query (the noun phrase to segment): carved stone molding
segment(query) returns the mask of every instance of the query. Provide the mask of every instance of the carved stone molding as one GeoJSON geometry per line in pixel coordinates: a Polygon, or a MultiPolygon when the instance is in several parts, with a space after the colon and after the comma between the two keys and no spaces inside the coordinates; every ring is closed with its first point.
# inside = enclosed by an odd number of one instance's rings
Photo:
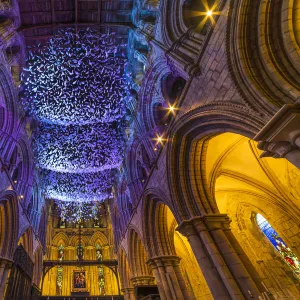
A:
{"type": "Polygon", "coordinates": [[[198,232],[205,231],[211,231],[216,229],[229,230],[231,221],[229,217],[225,214],[205,214],[207,215],[191,218],[193,219],[187,220],[186,220],[180,223],[176,230],[180,232],[182,234],[187,237],[198,234],[198,232]]]}
{"type": "Polygon", "coordinates": [[[155,278],[153,276],[149,276],[145,275],[144,276],[140,276],[134,277],[130,279],[132,283],[132,284],[135,288],[137,286],[150,285],[154,285],[155,278]]]}
{"type": "Polygon", "coordinates": [[[287,104],[283,106],[255,137],[254,139],[259,142],[258,148],[264,151],[261,156],[262,157],[285,158],[297,167],[300,168],[300,97],[294,104],[287,104]]]}

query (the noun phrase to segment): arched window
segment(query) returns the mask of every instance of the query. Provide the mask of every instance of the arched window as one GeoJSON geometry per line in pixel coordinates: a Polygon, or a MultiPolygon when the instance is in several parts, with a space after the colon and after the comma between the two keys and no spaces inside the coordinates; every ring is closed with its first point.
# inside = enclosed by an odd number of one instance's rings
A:
{"type": "Polygon", "coordinates": [[[178,100],[185,86],[186,82],[186,80],[181,77],[175,76],[171,73],[168,73],[163,76],[161,80],[161,87],[164,98],[167,102],[167,103],[172,105],[176,103],[178,100]]]}
{"type": "Polygon", "coordinates": [[[266,236],[283,258],[284,260],[294,272],[296,276],[300,277],[300,262],[298,258],[297,257],[282,239],[270,224],[261,214],[257,214],[256,216],[256,220],[259,227],[264,234],[266,236]]]}

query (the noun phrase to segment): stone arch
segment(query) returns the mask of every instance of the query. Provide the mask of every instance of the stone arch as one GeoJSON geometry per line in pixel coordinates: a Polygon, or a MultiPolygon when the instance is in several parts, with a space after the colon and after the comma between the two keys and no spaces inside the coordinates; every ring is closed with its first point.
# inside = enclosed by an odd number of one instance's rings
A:
{"type": "Polygon", "coordinates": [[[17,246],[17,238],[18,238],[17,234],[19,230],[19,210],[17,196],[14,191],[6,191],[0,194],[1,218],[1,223],[5,226],[1,227],[1,242],[0,255],[9,259],[12,259],[15,250],[17,246]]]}
{"type": "Polygon", "coordinates": [[[18,145],[20,149],[21,156],[21,160],[23,164],[22,167],[21,179],[25,182],[28,182],[29,178],[31,177],[30,174],[32,170],[33,155],[31,150],[31,146],[28,144],[30,143],[29,140],[21,138],[18,142],[18,145]]]}
{"type": "Polygon", "coordinates": [[[104,233],[98,231],[96,232],[91,236],[90,241],[90,245],[91,245],[95,248],[98,243],[101,247],[104,246],[108,245],[108,240],[106,236],[105,237],[104,233]]]}
{"type": "MultiPolygon", "coordinates": [[[[296,233],[300,222],[298,199],[291,195],[288,186],[285,181],[285,160],[280,161],[269,158],[260,158],[260,153],[255,142],[249,138],[238,135],[234,133],[227,132],[209,137],[204,142],[202,146],[205,150],[200,152],[199,160],[204,167],[203,178],[208,178],[205,182],[207,192],[213,197],[217,210],[212,213],[227,215],[232,219],[231,228],[237,243],[232,236],[228,238],[240,254],[242,260],[244,256],[249,262],[243,261],[249,271],[253,270],[260,276],[260,280],[275,294],[279,293],[281,298],[288,297],[291,292],[296,299],[300,292],[293,283],[294,279],[289,274],[292,270],[286,270],[285,261],[278,263],[279,256],[275,259],[272,270],[271,262],[277,256],[272,245],[265,242],[254,221],[252,215],[259,213],[268,218],[282,238],[297,252],[299,245],[299,234],[296,233]],[[264,261],[269,263],[260,263],[264,261]]],[[[300,170],[297,177],[300,178],[300,170]]]]}
{"type": "Polygon", "coordinates": [[[59,246],[59,242],[62,241],[63,241],[65,247],[68,246],[69,246],[69,238],[64,232],[60,232],[54,236],[52,241],[52,245],[55,246],[59,246]]]}
{"type": "Polygon", "coordinates": [[[42,274],[43,264],[43,251],[41,247],[38,247],[35,252],[34,255],[34,264],[33,279],[33,283],[39,288],[40,283],[42,274]]]}
{"type": "Polygon", "coordinates": [[[149,174],[151,166],[150,164],[153,157],[146,149],[143,143],[147,144],[147,139],[146,141],[136,138],[132,144],[130,150],[127,155],[127,167],[128,171],[127,175],[127,179],[130,183],[128,186],[130,193],[132,201],[133,207],[136,203],[137,199],[138,199],[149,174]]]}
{"type": "Polygon", "coordinates": [[[162,77],[161,82],[162,88],[161,86],[162,92],[162,94],[165,100],[168,104],[173,105],[177,102],[180,96],[183,91],[186,81],[183,77],[176,76],[172,73],[167,73],[162,77]]]}
{"type": "Polygon", "coordinates": [[[11,76],[6,69],[2,66],[0,68],[0,93],[3,97],[3,113],[5,117],[4,120],[2,127],[2,131],[8,134],[13,134],[14,128],[14,123],[17,110],[15,98],[17,97],[16,94],[15,90],[14,85],[11,79],[11,76]]]}
{"type": "Polygon", "coordinates": [[[13,171],[13,169],[16,165],[18,161],[18,146],[16,146],[18,145],[14,146],[11,152],[9,159],[9,171],[13,171]]]}
{"type": "Polygon", "coordinates": [[[151,258],[152,257],[166,255],[176,255],[172,238],[168,233],[169,232],[167,216],[167,206],[164,205],[161,196],[157,196],[157,192],[156,194],[148,194],[143,204],[143,235],[145,238],[145,244],[149,254],[151,258]]]}
{"type": "Polygon", "coordinates": [[[163,32],[163,36],[164,42],[169,46],[167,47],[171,47],[172,43],[173,42],[179,39],[187,30],[188,29],[185,24],[183,17],[183,6],[184,0],[177,1],[167,0],[169,1],[164,1],[162,6],[161,9],[162,9],[161,20],[162,24],[166,24],[165,30],[163,32]],[[177,13],[169,13],[170,11],[175,12],[177,13]]]}
{"type": "Polygon", "coordinates": [[[121,286],[124,293],[125,295],[126,293],[126,289],[131,288],[133,288],[132,283],[130,279],[132,278],[131,271],[129,267],[129,264],[127,256],[125,251],[122,246],[119,249],[118,256],[118,260],[119,264],[118,267],[120,276],[121,286]]]}
{"type": "Polygon", "coordinates": [[[21,161],[19,161],[17,165],[13,171],[12,175],[12,179],[15,184],[22,179],[23,175],[22,177],[23,171],[23,162],[21,161]]]}
{"type": "MultiPolygon", "coordinates": [[[[72,237],[69,242],[69,245],[76,248],[78,246],[79,242],[79,237],[80,236],[76,235],[72,237]]],[[[88,237],[84,236],[81,237],[81,242],[84,248],[85,247],[90,246],[90,241],[88,237]]]]}
{"type": "Polygon", "coordinates": [[[154,130],[156,126],[153,109],[155,108],[154,103],[161,103],[162,106],[166,106],[164,98],[162,92],[162,85],[161,83],[162,79],[165,75],[170,73],[170,69],[165,58],[159,57],[151,64],[144,77],[144,83],[139,92],[139,98],[140,100],[138,104],[139,105],[138,109],[140,110],[142,114],[141,119],[143,132],[148,132],[154,130]]]}
{"type": "Polygon", "coordinates": [[[166,121],[165,119],[167,110],[166,109],[161,102],[155,102],[152,107],[153,115],[154,122],[156,126],[165,126],[163,125],[167,122],[166,121]]]}
{"type": "Polygon", "coordinates": [[[26,227],[22,234],[21,234],[18,242],[19,246],[21,244],[24,248],[25,250],[32,259],[33,257],[33,232],[32,227],[28,226],[29,227],[26,227]]]}
{"type": "Polygon", "coordinates": [[[277,201],[273,201],[267,197],[252,194],[248,195],[245,194],[242,201],[235,199],[233,194],[230,198],[231,203],[230,208],[226,212],[231,219],[231,230],[240,246],[251,262],[253,266],[260,276],[260,279],[271,293],[276,295],[280,298],[287,298],[296,299],[300,292],[299,287],[296,283],[296,277],[280,255],[268,239],[264,235],[258,226],[255,219],[256,214],[258,213],[270,218],[270,222],[273,227],[297,256],[299,259],[299,242],[294,240],[300,240],[294,234],[294,239],[286,236],[286,232],[294,230],[298,227],[299,220],[295,221],[294,217],[291,216],[278,205],[277,201]]]}
{"type": "MultiPolygon", "coordinates": [[[[143,204],[143,228],[145,239],[145,243],[151,258],[150,263],[155,270],[161,263],[164,265],[171,266],[174,268],[176,275],[172,280],[179,283],[183,295],[189,299],[212,299],[212,297],[203,275],[187,239],[178,232],[176,230],[178,224],[172,211],[165,201],[163,201],[159,190],[154,193],[148,193],[143,204]]],[[[161,287],[158,282],[159,290],[161,287]]],[[[169,276],[172,276],[170,271],[169,276]]]]}
{"type": "Polygon", "coordinates": [[[176,214],[182,219],[188,219],[194,216],[199,216],[208,213],[214,213],[218,212],[215,202],[214,197],[208,188],[207,179],[204,173],[205,165],[200,161],[201,153],[206,152],[205,141],[215,135],[224,132],[232,132],[240,134],[244,136],[253,137],[263,126],[263,122],[257,116],[249,114],[249,112],[238,106],[219,105],[215,102],[214,106],[210,105],[199,107],[183,116],[179,122],[172,128],[167,146],[167,164],[173,166],[172,171],[167,169],[168,179],[172,198],[175,201],[173,205],[176,210],[176,214]]]}
{"type": "Polygon", "coordinates": [[[297,15],[297,1],[281,1],[277,2],[272,0],[267,2],[261,1],[257,3],[245,0],[239,0],[230,6],[229,21],[227,39],[227,50],[229,62],[233,77],[236,84],[244,98],[255,111],[262,112],[270,117],[274,115],[275,110],[285,104],[295,102],[299,96],[300,84],[299,78],[300,66],[300,48],[295,37],[299,35],[295,27],[297,15]],[[254,57],[260,57],[259,61],[254,57]]]}
{"type": "Polygon", "coordinates": [[[0,95],[0,129],[1,131],[5,128],[7,120],[6,112],[5,110],[4,103],[2,103],[2,100],[0,95]]]}
{"type": "Polygon", "coordinates": [[[141,238],[139,233],[138,235],[138,230],[132,226],[129,227],[128,233],[129,255],[129,262],[133,278],[131,278],[133,285],[138,285],[140,281],[145,279],[151,283],[153,283],[154,279],[151,272],[150,268],[147,264],[148,257],[143,243],[141,238]]]}

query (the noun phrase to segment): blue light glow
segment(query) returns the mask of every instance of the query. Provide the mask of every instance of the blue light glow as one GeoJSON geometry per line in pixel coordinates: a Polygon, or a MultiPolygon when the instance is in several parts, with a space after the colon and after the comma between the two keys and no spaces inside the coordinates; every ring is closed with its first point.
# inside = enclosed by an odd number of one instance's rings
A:
{"type": "Polygon", "coordinates": [[[58,32],[44,45],[29,49],[27,64],[22,75],[24,86],[24,94],[23,103],[25,108],[39,123],[39,127],[35,134],[35,140],[34,145],[37,164],[40,169],[45,195],[49,198],[56,200],[80,203],[94,201],[101,201],[109,196],[111,192],[112,180],[111,170],[120,167],[123,158],[124,138],[123,122],[132,81],[127,71],[127,59],[116,43],[114,34],[102,34],[96,30],[87,28],[76,31],[72,27],[58,32]]]}

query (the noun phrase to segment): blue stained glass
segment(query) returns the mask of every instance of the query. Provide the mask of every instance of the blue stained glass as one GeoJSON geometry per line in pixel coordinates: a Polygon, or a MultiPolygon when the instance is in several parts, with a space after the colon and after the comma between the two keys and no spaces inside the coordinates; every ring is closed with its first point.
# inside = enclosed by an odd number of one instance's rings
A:
{"type": "Polygon", "coordinates": [[[256,216],[256,220],[259,227],[275,248],[283,258],[284,260],[294,272],[297,277],[300,277],[300,262],[298,258],[280,237],[278,234],[270,224],[262,215],[258,214],[256,216]]]}
{"type": "Polygon", "coordinates": [[[277,250],[276,246],[277,246],[276,238],[274,237],[278,237],[281,242],[285,244],[282,240],[278,235],[276,231],[274,230],[270,224],[262,215],[258,214],[256,216],[257,223],[260,228],[262,231],[274,246],[277,250]]]}

